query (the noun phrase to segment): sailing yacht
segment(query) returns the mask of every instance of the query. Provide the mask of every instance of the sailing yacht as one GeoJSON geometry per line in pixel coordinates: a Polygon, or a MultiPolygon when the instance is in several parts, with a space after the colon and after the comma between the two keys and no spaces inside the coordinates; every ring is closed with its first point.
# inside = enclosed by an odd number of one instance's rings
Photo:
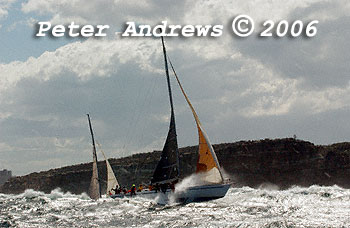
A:
{"type": "MultiPolygon", "coordinates": [[[[175,122],[175,118],[172,95],[169,74],[166,51],[163,38],[162,39],[163,50],[165,65],[165,69],[167,81],[168,91],[171,111],[170,122],[168,133],[161,155],[161,157],[156,167],[153,175],[151,179],[151,186],[154,186],[154,190],[146,189],[140,192],[137,192],[137,195],[140,196],[152,199],[159,197],[163,198],[163,200],[167,202],[168,196],[172,191],[169,187],[173,185],[179,181],[179,156],[177,139],[175,122]]],[[[110,196],[113,198],[121,198],[130,196],[129,192],[128,194],[116,194],[110,196]]]]}
{"type": "MultiPolygon", "coordinates": [[[[90,198],[95,199],[95,200],[101,197],[101,190],[100,181],[98,173],[97,158],[96,150],[95,141],[94,135],[90,118],[89,114],[87,114],[90,131],[92,139],[93,153],[93,168],[91,180],[89,190],[89,194],[90,198]]],[[[101,148],[100,144],[97,141],[97,143],[100,148],[100,150],[104,157],[106,162],[107,174],[107,178],[106,195],[108,196],[112,195],[113,188],[120,185],[119,184],[116,178],[113,170],[105,154],[101,148]]]]}
{"type": "MultiPolygon", "coordinates": [[[[158,197],[165,203],[169,201],[170,197],[174,196],[175,201],[180,202],[186,202],[210,200],[224,197],[231,185],[225,183],[217,157],[205,131],[204,130],[200,121],[181,84],[172,64],[169,59],[170,65],[182,92],[193,114],[198,129],[199,141],[199,149],[197,167],[196,171],[201,184],[196,186],[192,186],[183,191],[177,191],[175,184],[180,181],[179,156],[175,121],[175,117],[169,73],[168,64],[168,58],[165,47],[163,37],[161,37],[164,58],[165,68],[170,106],[170,122],[167,137],[160,158],[150,182],[154,189],[146,189],[136,194],[139,196],[154,199],[158,197]]],[[[90,129],[93,142],[93,156],[94,162],[93,167],[93,174],[91,184],[95,186],[93,194],[90,194],[91,198],[95,196],[99,190],[98,183],[98,174],[94,173],[97,168],[95,164],[97,161],[95,145],[89,116],[88,115],[90,129]]],[[[109,193],[114,186],[118,185],[112,169],[106,159],[108,175],[107,180],[107,193],[109,193]]],[[[131,197],[130,193],[125,194],[122,193],[109,195],[113,198],[131,197]]]]}
{"type": "MultiPolygon", "coordinates": [[[[170,123],[168,133],[161,155],[161,157],[155,169],[151,182],[151,186],[157,186],[156,190],[146,190],[136,193],[140,196],[155,199],[153,198],[160,197],[166,202],[168,201],[171,196],[175,196],[175,201],[180,202],[202,201],[220,198],[225,196],[230,186],[230,184],[225,183],[217,157],[213,148],[209,141],[208,137],[202,126],[200,121],[180,82],[178,77],[169,58],[169,62],[170,64],[179,86],[193,114],[198,129],[199,141],[199,155],[196,172],[201,180],[199,185],[190,187],[183,191],[176,191],[176,185],[175,187],[175,191],[171,190],[171,186],[173,186],[180,181],[179,176],[179,155],[176,131],[174,107],[173,103],[171,86],[170,81],[168,65],[168,58],[163,38],[161,37],[164,59],[170,106],[170,123]]],[[[110,197],[124,197],[125,195],[121,194],[117,194],[110,197]]]]}
{"type": "Polygon", "coordinates": [[[97,158],[95,142],[93,131],[89,114],[87,114],[90,131],[92,139],[93,153],[93,168],[91,180],[89,189],[89,193],[88,193],[91,199],[99,199],[101,196],[100,188],[100,184],[98,174],[97,158]]]}

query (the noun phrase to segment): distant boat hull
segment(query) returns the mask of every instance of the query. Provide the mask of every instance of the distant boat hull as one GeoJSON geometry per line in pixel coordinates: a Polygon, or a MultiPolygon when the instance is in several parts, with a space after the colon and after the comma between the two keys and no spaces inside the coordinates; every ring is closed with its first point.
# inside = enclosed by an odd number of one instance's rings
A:
{"type": "Polygon", "coordinates": [[[136,195],[131,196],[130,192],[129,192],[125,194],[114,194],[109,196],[112,198],[125,198],[136,197],[136,196],[145,198],[150,199],[155,199],[160,196],[163,197],[165,197],[164,196],[168,198],[168,197],[172,192],[172,190],[168,189],[167,188],[166,192],[151,190],[153,191],[145,190],[140,192],[136,192],[136,195]]]}
{"type": "MultiPolygon", "coordinates": [[[[147,191],[137,192],[136,195],[137,196],[153,200],[159,198],[162,205],[164,203],[168,203],[170,199],[174,196],[175,202],[181,203],[198,202],[207,201],[216,199],[221,198],[225,196],[231,184],[213,184],[211,185],[206,185],[190,187],[184,191],[179,192],[175,191],[175,192],[169,189],[165,192],[157,191],[147,191]]],[[[130,192],[125,194],[117,194],[109,196],[112,198],[131,198],[130,192]]]]}

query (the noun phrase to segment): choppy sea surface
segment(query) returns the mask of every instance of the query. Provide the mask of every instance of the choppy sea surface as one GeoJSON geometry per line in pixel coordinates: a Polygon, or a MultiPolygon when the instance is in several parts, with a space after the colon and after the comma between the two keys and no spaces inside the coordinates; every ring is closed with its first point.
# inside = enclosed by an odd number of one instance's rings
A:
{"type": "Polygon", "coordinates": [[[241,227],[350,227],[350,190],[334,186],[328,187],[312,186],[308,188],[294,187],[287,190],[277,190],[273,188],[257,189],[246,187],[230,189],[224,198],[207,202],[195,203],[190,203],[183,205],[176,204],[162,206],[153,201],[137,197],[130,199],[115,199],[105,198],[95,201],[90,199],[86,194],[76,195],[62,192],[58,189],[48,194],[31,190],[19,195],[10,195],[0,194],[0,227],[23,227],[27,228],[36,227],[241,227]]]}

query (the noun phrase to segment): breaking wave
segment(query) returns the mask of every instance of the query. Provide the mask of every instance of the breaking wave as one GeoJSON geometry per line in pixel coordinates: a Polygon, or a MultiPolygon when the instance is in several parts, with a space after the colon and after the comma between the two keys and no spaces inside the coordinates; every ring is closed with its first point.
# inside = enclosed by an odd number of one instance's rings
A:
{"type": "MultiPolygon", "coordinates": [[[[96,201],[90,199],[85,193],[78,195],[62,192],[59,188],[48,194],[32,190],[26,190],[23,194],[13,195],[0,194],[0,227],[123,227],[129,227],[133,226],[142,227],[265,227],[350,227],[350,190],[334,186],[327,187],[313,186],[307,188],[299,187],[293,187],[287,190],[279,190],[267,184],[257,189],[247,187],[237,188],[231,188],[224,198],[212,201],[182,205],[173,205],[159,206],[156,202],[137,197],[129,199],[118,199],[102,198],[96,201]]],[[[189,177],[176,187],[185,190],[188,184],[194,184],[195,177],[189,177]]]]}

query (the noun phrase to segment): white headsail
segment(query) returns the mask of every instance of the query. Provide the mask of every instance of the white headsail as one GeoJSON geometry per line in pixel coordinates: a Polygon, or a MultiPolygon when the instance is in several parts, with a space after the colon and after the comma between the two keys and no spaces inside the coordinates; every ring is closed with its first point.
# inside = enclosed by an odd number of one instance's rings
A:
{"type": "Polygon", "coordinates": [[[112,189],[113,189],[117,186],[119,186],[119,184],[116,178],[113,170],[105,154],[102,149],[100,144],[97,142],[98,147],[99,145],[100,150],[104,157],[106,162],[107,172],[107,184],[106,193],[108,196],[110,192],[111,193],[113,194],[112,189]]]}

